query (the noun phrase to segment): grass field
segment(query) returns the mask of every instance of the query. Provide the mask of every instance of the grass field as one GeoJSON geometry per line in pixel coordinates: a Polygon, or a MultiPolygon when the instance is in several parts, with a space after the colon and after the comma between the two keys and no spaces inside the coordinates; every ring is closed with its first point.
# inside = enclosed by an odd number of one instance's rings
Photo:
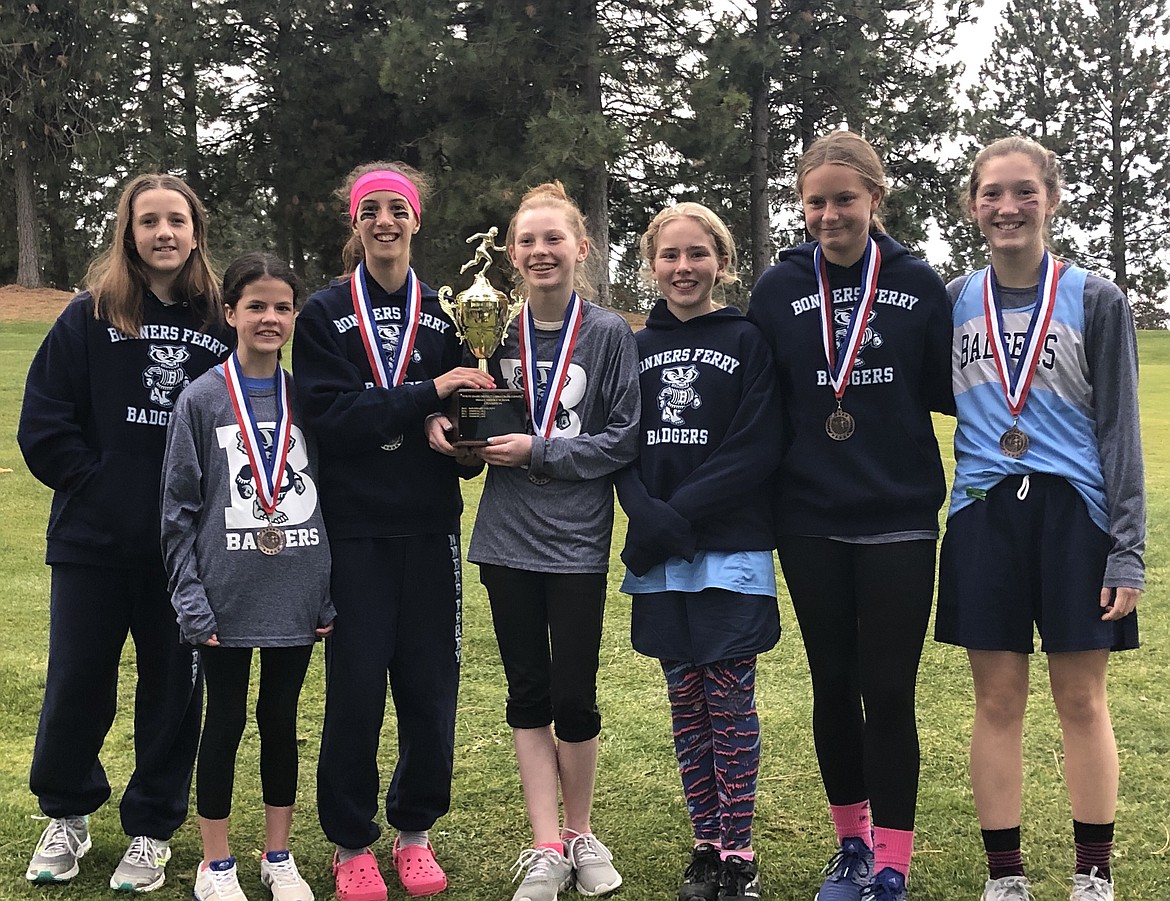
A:
{"type": "MultiPolygon", "coordinates": [[[[0,540],[0,619],[6,626],[0,645],[0,899],[42,897],[93,898],[108,894],[107,879],[125,847],[115,805],[110,802],[90,820],[95,844],[69,887],[32,887],[22,877],[42,824],[27,782],[46,665],[48,572],[42,561],[49,492],[31,477],[16,447],[15,433],[27,365],[47,327],[44,323],[0,322],[0,470],[0,540]]],[[[1150,901],[1166,896],[1170,873],[1170,617],[1166,610],[1170,505],[1170,332],[1141,334],[1143,424],[1149,495],[1148,588],[1141,607],[1143,650],[1113,658],[1110,696],[1123,766],[1115,865],[1119,898],[1150,901]]],[[[613,852],[626,881],[618,896],[629,901],[672,899],[689,852],[689,827],[674,765],[668,709],[658,665],[629,649],[629,602],[616,591],[621,572],[615,553],[600,672],[603,727],[594,827],[613,852]]],[[[508,899],[512,891],[508,870],[528,836],[503,707],[504,683],[484,595],[474,565],[465,568],[464,664],[459,715],[453,809],[431,834],[450,879],[452,901],[508,899]]],[[[786,596],[780,604],[785,631],[778,648],[761,659],[758,698],[764,745],[755,834],[766,899],[811,899],[819,885],[819,869],[833,849],[832,831],[811,744],[809,680],[797,629],[786,596]]],[[[911,898],[921,901],[977,900],[986,875],[966,771],[966,750],[972,709],[970,676],[963,652],[928,641],[920,673],[919,711],[923,764],[911,898]]],[[[1038,901],[1067,899],[1071,866],[1071,822],[1062,780],[1060,739],[1041,660],[1036,661],[1026,736],[1024,850],[1038,901]]],[[[313,777],[322,711],[323,670],[319,651],[303,694],[300,730],[302,744],[301,813],[294,827],[293,849],[320,899],[331,897],[330,848],[315,822],[313,777]]],[[[258,738],[251,726],[241,746],[232,837],[244,888],[254,901],[268,897],[256,874],[263,839],[257,770],[258,738]]],[[[167,884],[154,895],[158,900],[188,898],[200,850],[194,816],[175,836],[167,884]]],[[[120,713],[102,755],[117,796],[132,767],[132,723],[128,709],[120,713]]],[[[389,716],[382,759],[387,775],[394,762],[393,716],[389,716]]],[[[133,660],[123,657],[121,697],[130,698],[134,679],[133,660]]],[[[465,485],[467,533],[478,501],[479,483],[465,485]]],[[[377,845],[386,875],[390,875],[389,840],[377,845]]],[[[406,897],[391,877],[391,899],[406,897]]],[[[949,441],[950,424],[940,420],[940,436],[949,441]]]]}

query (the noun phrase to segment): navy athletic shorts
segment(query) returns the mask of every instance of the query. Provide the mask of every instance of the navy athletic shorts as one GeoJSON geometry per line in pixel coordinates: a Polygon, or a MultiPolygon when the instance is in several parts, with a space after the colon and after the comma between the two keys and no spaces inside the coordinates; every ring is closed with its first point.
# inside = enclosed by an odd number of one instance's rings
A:
{"type": "Polygon", "coordinates": [[[1101,622],[1100,596],[1111,540],[1090,518],[1083,500],[1068,480],[1053,475],[1007,476],[987,493],[986,499],[974,501],[948,519],[940,558],[935,640],[975,650],[994,650],[1033,653],[1034,624],[1040,635],[1042,652],[1069,652],[1104,649],[1124,650],[1138,647],[1137,611],[1116,622],[1101,622]]]}

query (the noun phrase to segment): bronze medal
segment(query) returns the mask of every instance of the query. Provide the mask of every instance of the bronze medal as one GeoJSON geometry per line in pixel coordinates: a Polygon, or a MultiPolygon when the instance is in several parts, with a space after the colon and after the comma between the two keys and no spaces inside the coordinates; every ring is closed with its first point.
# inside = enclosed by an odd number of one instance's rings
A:
{"type": "Polygon", "coordinates": [[[852,415],[842,409],[838,408],[826,419],[825,426],[826,432],[830,438],[836,441],[844,441],[851,437],[855,430],[855,421],[852,415]]]}
{"type": "Polygon", "coordinates": [[[286,542],[284,532],[278,528],[270,525],[257,531],[257,547],[263,554],[271,556],[279,554],[284,550],[286,542]]]}
{"type": "Polygon", "coordinates": [[[1017,459],[1025,455],[1030,445],[1030,440],[1027,434],[1014,425],[1002,434],[999,441],[1000,450],[1006,456],[1017,459]]]}

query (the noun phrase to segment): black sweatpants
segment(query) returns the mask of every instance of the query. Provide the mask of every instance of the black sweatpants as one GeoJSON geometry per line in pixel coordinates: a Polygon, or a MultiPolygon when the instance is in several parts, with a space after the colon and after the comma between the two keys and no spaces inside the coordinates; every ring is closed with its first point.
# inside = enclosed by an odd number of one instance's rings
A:
{"type": "Polygon", "coordinates": [[[812,678],[814,742],[829,803],[844,806],[869,799],[873,825],[907,831],[914,829],[920,760],[915,711],[916,678],[933,597],[936,541],[920,540],[868,545],[847,543],[825,538],[785,536],[778,540],[779,557],[801,630],[812,678]]]}
{"type": "Polygon", "coordinates": [[[332,539],[332,599],[338,613],[333,634],[326,640],[326,707],[317,777],[318,812],[323,831],[332,842],[348,849],[371,845],[381,835],[376,819],[380,783],[378,749],[389,683],[397,718],[397,763],[385,797],[386,821],[398,830],[427,830],[449,810],[461,641],[461,566],[458,534],[384,538],[332,539]]]}
{"type": "Polygon", "coordinates": [[[134,703],[135,768],[120,801],[121,824],[126,835],[168,840],[185,819],[200,728],[202,685],[196,650],[181,644],[161,560],[155,566],[133,569],[59,563],[52,566],[48,668],[45,692],[30,774],[30,786],[44,814],[54,818],[92,814],[112,793],[98,754],[115,717],[120,656],[128,633],[134,639],[137,676],[134,703]]]}
{"type": "MultiPolygon", "coordinates": [[[[204,647],[199,648],[206,683],[207,707],[199,749],[196,783],[197,811],[202,818],[217,820],[228,818],[230,813],[237,751],[247,721],[247,700],[253,648],[204,647]]],[[[287,647],[260,648],[260,683],[255,715],[260,737],[260,772],[264,804],[275,807],[289,807],[295,803],[298,775],[296,729],[299,698],[313,649],[312,645],[287,647]]]]}

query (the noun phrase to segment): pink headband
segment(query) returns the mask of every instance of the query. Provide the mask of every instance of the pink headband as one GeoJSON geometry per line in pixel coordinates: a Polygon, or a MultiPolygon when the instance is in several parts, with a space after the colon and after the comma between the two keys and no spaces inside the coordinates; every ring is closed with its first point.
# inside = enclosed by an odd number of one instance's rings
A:
{"type": "Polygon", "coordinates": [[[384,170],[377,170],[367,173],[358,178],[350,192],[350,215],[351,221],[355,220],[361,200],[367,195],[376,191],[386,190],[398,193],[405,198],[418,219],[421,221],[421,212],[418,191],[414,184],[404,176],[395,172],[384,170]]]}

